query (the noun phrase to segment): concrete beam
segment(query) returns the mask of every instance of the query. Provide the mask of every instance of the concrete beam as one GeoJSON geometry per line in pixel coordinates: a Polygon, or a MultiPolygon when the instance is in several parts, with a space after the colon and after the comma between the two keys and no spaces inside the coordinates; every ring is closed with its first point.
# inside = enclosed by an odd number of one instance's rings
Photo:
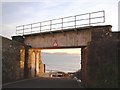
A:
{"type": "Polygon", "coordinates": [[[111,30],[111,26],[109,25],[105,25],[107,26],[93,26],[81,28],[77,28],[76,31],[73,29],[68,30],[64,30],[64,32],[58,31],[53,31],[51,35],[49,32],[42,33],[42,35],[40,34],[25,35],[24,38],[25,36],[24,42],[25,44],[30,45],[34,48],[56,48],[54,47],[58,48],[67,47],[65,48],[70,47],[78,47],[87,46],[89,42],[91,42],[95,35],[92,35],[97,33],[97,35],[101,37],[101,36],[98,34],[102,32],[103,35],[103,33],[106,34],[106,32],[110,32],[111,30]]]}

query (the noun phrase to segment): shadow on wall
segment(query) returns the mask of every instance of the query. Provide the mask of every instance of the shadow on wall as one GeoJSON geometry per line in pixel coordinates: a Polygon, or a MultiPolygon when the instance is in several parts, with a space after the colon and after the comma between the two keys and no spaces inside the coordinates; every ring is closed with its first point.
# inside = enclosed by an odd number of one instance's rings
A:
{"type": "Polygon", "coordinates": [[[88,51],[88,77],[87,86],[91,88],[118,88],[118,57],[119,59],[118,53],[120,50],[119,46],[120,44],[120,40],[118,38],[118,34],[114,36],[117,38],[111,38],[110,40],[102,41],[96,41],[91,42],[90,46],[87,48],[89,48],[88,51]]]}

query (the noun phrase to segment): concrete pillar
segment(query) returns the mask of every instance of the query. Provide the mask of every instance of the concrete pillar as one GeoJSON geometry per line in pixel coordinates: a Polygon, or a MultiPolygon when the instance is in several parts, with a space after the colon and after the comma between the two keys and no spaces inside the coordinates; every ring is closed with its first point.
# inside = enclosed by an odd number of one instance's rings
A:
{"type": "Polygon", "coordinates": [[[38,63],[42,62],[40,60],[40,49],[34,49],[33,51],[35,56],[34,61],[35,59],[35,76],[39,76],[39,71],[40,67],[39,69],[40,65],[39,67],[40,64],[38,63]]]}
{"type": "Polygon", "coordinates": [[[30,48],[26,47],[25,48],[25,55],[24,68],[24,78],[28,78],[28,49],[30,48]]]}
{"type": "Polygon", "coordinates": [[[30,48],[28,52],[29,53],[28,58],[28,65],[29,73],[29,77],[37,77],[43,75],[45,71],[45,67],[44,69],[45,65],[42,63],[41,58],[41,49],[38,49],[30,48]]]}
{"type": "Polygon", "coordinates": [[[28,58],[29,56],[28,60],[28,64],[29,72],[29,77],[34,77],[35,75],[35,58],[34,60],[35,56],[35,55],[34,51],[33,53],[34,49],[30,48],[28,52],[29,54],[28,58]]]}
{"type": "Polygon", "coordinates": [[[81,79],[83,84],[86,85],[87,80],[88,78],[87,74],[88,70],[87,65],[88,67],[88,48],[87,47],[83,47],[82,49],[81,47],[81,79]]]}

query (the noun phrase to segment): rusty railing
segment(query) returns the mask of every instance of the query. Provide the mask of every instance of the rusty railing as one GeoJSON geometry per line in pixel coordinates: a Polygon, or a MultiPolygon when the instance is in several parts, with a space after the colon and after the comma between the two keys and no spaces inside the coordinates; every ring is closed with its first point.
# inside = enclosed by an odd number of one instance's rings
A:
{"type": "Polygon", "coordinates": [[[40,22],[28,24],[19,26],[16,27],[16,34],[19,35],[24,35],[38,33],[45,32],[49,32],[58,30],[62,30],[72,28],[77,28],[85,26],[89,26],[100,23],[104,23],[105,21],[105,11],[103,10],[104,11],[100,11],[88,13],[78,15],[72,16],[61,18],[51,20],[40,22]]]}

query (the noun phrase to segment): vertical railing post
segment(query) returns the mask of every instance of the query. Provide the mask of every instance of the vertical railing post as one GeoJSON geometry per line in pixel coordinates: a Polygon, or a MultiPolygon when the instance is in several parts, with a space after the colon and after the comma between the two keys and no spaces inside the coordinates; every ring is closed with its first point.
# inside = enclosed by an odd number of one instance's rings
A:
{"type": "Polygon", "coordinates": [[[105,21],[105,11],[103,11],[103,24],[105,21]]]}
{"type": "Polygon", "coordinates": [[[17,26],[16,28],[16,36],[17,34],[17,26]]]}
{"type": "Polygon", "coordinates": [[[61,18],[61,28],[63,31],[63,18],[61,18]]]}
{"type": "Polygon", "coordinates": [[[50,20],[50,32],[52,29],[52,20],[50,20]]]}
{"type": "Polygon", "coordinates": [[[23,26],[23,36],[24,34],[24,24],[23,26]]]}
{"type": "Polygon", "coordinates": [[[31,25],[31,35],[32,33],[32,23],[31,25]]]}
{"type": "Polygon", "coordinates": [[[75,29],[76,27],[76,15],[75,17],[75,29]]]}
{"type": "Polygon", "coordinates": [[[41,21],[40,23],[40,34],[41,32],[41,21]]]}
{"type": "Polygon", "coordinates": [[[89,27],[91,24],[91,13],[89,13],[89,27]]]}

